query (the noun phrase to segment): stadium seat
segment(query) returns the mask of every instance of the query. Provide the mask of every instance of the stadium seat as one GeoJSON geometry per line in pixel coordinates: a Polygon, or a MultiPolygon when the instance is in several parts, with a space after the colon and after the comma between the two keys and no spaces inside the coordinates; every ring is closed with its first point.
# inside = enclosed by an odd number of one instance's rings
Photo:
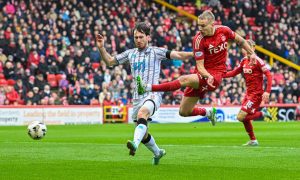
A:
{"type": "Polygon", "coordinates": [[[248,24],[251,26],[256,26],[255,21],[255,17],[248,17],[247,20],[248,20],[248,24]]]}
{"type": "Polygon", "coordinates": [[[58,85],[56,78],[56,75],[54,74],[48,74],[47,76],[47,80],[50,86],[53,87],[57,87],[58,85]]]}
{"type": "Polygon", "coordinates": [[[10,79],[8,80],[7,81],[7,85],[12,86],[14,86],[16,82],[14,81],[16,80],[10,79]]]}
{"type": "Polygon", "coordinates": [[[260,26],[253,26],[252,25],[251,30],[256,31],[261,31],[262,29],[262,27],[260,26]]]}
{"type": "Polygon", "coordinates": [[[92,63],[92,67],[93,69],[97,69],[100,65],[100,63],[92,63]]]}
{"type": "Polygon", "coordinates": [[[99,101],[97,99],[93,99],[90,101],[90,105],[100,105],[99,101]]]}
{"type": "Polygon", "coordinates": [[[229,16],[230,10],[230,8],[224,8],[224,14],[225,16],[229,16]]]}
{"type": "MultiPolygon", "coordinates": [[[[178,6],[176,7],[180,10],[184,10],[183,6],[178,6]]],[[[179,16],[182,16],[181,12],[180,14],[179,12],[179,16]]]]}
{"type": "Polygon", "coordinates": [[[56,81],[59,83],[62,78],[62,74],[57,74],[56,77],[56,81]]]}
{"type": "Polygon", "coordinates": [[[185,11],[189,13],[189,14],[193,14],[194,16],[195,12],[195,7],[191,6],[184,6],[183,9],[185,11]]]}
{"type": "Polygon", "coordinates": [[[0,79],[5,79],[5,78],[4,74],[0,74],[0,79]]]}
{"type": "Polygon", "coordinates": [[[21,105],[25,105],[25,100],[18,100],[18,104],[21,105]]]}

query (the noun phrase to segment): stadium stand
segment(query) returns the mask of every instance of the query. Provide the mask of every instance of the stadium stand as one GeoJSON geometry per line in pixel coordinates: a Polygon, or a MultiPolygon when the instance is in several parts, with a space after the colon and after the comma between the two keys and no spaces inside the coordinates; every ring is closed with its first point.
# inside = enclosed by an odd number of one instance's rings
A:
{"type": "MultiPolygon", "coordinates": [[[[19,104],[33,105],[60,104],[94,104],[109,105],[130,103],[132,95],[132,84],[129,65],[120,65],[110,69],[101,61],[101,57],[95,45],[95,34],[101,33],[106,36],[106,47],[113,55],[133,47],[132,34],[131,30],[137,21],[149,21],[153,27],[153,34],[151,44],[172,49],[191,51],[192,38],[197,32],[197,24],[151,1],[123,0],[97,0],[83,1],[77,0],[61,1],[16,0],[12,1],[1,2],[0,22],[0,105],[19,104]]],[[[170,0],[169,2],[190,13],[196,15],[206,9],[212,9],[217,18],[218,24],[227,25],[244,37],[254,39],[256,43],[281,56],[299,65],[300,61],[299,38],[300,17],[298,0],[286,1],[277,0],[269,1],[248,0],[244,1],[226,1],[210,0],[202,1],[201,7],[198,1],[188,1],[170,0]]],[[[271,103],[300,103],[300,84],[299,73],[278,62],[273,65],[271,70],[274,76],[271,98],[271,103]]],[[[245,83],[241,75],[231,79],[224,80],[222,86],[214,93],[208,94],[200,103],[224,105],[232,104],[239,105],[245,88],[245,83]]],[[[166,61],[162,63],[161,82],[174,79],[182,74],[189,74],[193,69],[194,59],[183,61],[166,61]]],[[[227,66],[229,70],[238,65],[241,58],[241,52],[234,42],[230,47],[227,66]]],[[[164,104],[179,104],[183,91],[164,94],[164,104]]]]}

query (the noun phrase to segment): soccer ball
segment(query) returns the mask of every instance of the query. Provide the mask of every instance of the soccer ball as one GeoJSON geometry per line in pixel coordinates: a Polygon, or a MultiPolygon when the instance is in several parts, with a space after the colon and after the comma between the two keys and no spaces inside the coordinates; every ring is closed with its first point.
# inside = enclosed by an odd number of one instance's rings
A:
{"type": "Polygon", "coordinates": [[[41,139],[46,135],[47,129],[46,125],[43,123],[38,121],[34,121],[29,124],[27,130],[28,128],[28,134],[32,139],[37,140],[41,139]]]}

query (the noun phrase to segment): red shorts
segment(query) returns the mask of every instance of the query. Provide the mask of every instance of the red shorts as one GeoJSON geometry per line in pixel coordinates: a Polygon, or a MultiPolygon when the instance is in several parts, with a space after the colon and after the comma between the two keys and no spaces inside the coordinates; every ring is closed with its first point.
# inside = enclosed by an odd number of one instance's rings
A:
{"type": "Polygon", "coordinates": [[[248,113],[249,114],[254,114],[259,108],[262,101],[262,94],[258,94],[254,96],[250,96],[246,94],[246,95],[242,103],[242,108],[240,109],[248,113]]]}
{"type": "Polygon", "coordinates": [[[210,86],[207,84],[207,80],[204,78],[198,73],[197,73],[199,80],[199,87],[198,89],[194,89],[190,87],[186,87],[184,92],[184,96],[187,97],[199,97],[200,99],[204,98],[204,96],[207,92],[216,90],[218,88],[222,81],[223,75],[224,73],[213,74],[211,75],[215,78],[214,79],[213,85],[215,86],[214,88],[210,86]]]}

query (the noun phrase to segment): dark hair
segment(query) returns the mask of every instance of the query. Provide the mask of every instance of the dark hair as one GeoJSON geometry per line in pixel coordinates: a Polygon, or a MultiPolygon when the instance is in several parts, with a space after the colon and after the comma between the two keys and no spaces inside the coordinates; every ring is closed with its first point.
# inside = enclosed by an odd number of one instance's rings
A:
{"type": "Polygon", "coordinates": [[[137,22],[133,30],[133,34],[135,30],[136,30],[147,35],[150,35],[150,30],[151,32],[150,27],[146,22],[137,22]]]}

